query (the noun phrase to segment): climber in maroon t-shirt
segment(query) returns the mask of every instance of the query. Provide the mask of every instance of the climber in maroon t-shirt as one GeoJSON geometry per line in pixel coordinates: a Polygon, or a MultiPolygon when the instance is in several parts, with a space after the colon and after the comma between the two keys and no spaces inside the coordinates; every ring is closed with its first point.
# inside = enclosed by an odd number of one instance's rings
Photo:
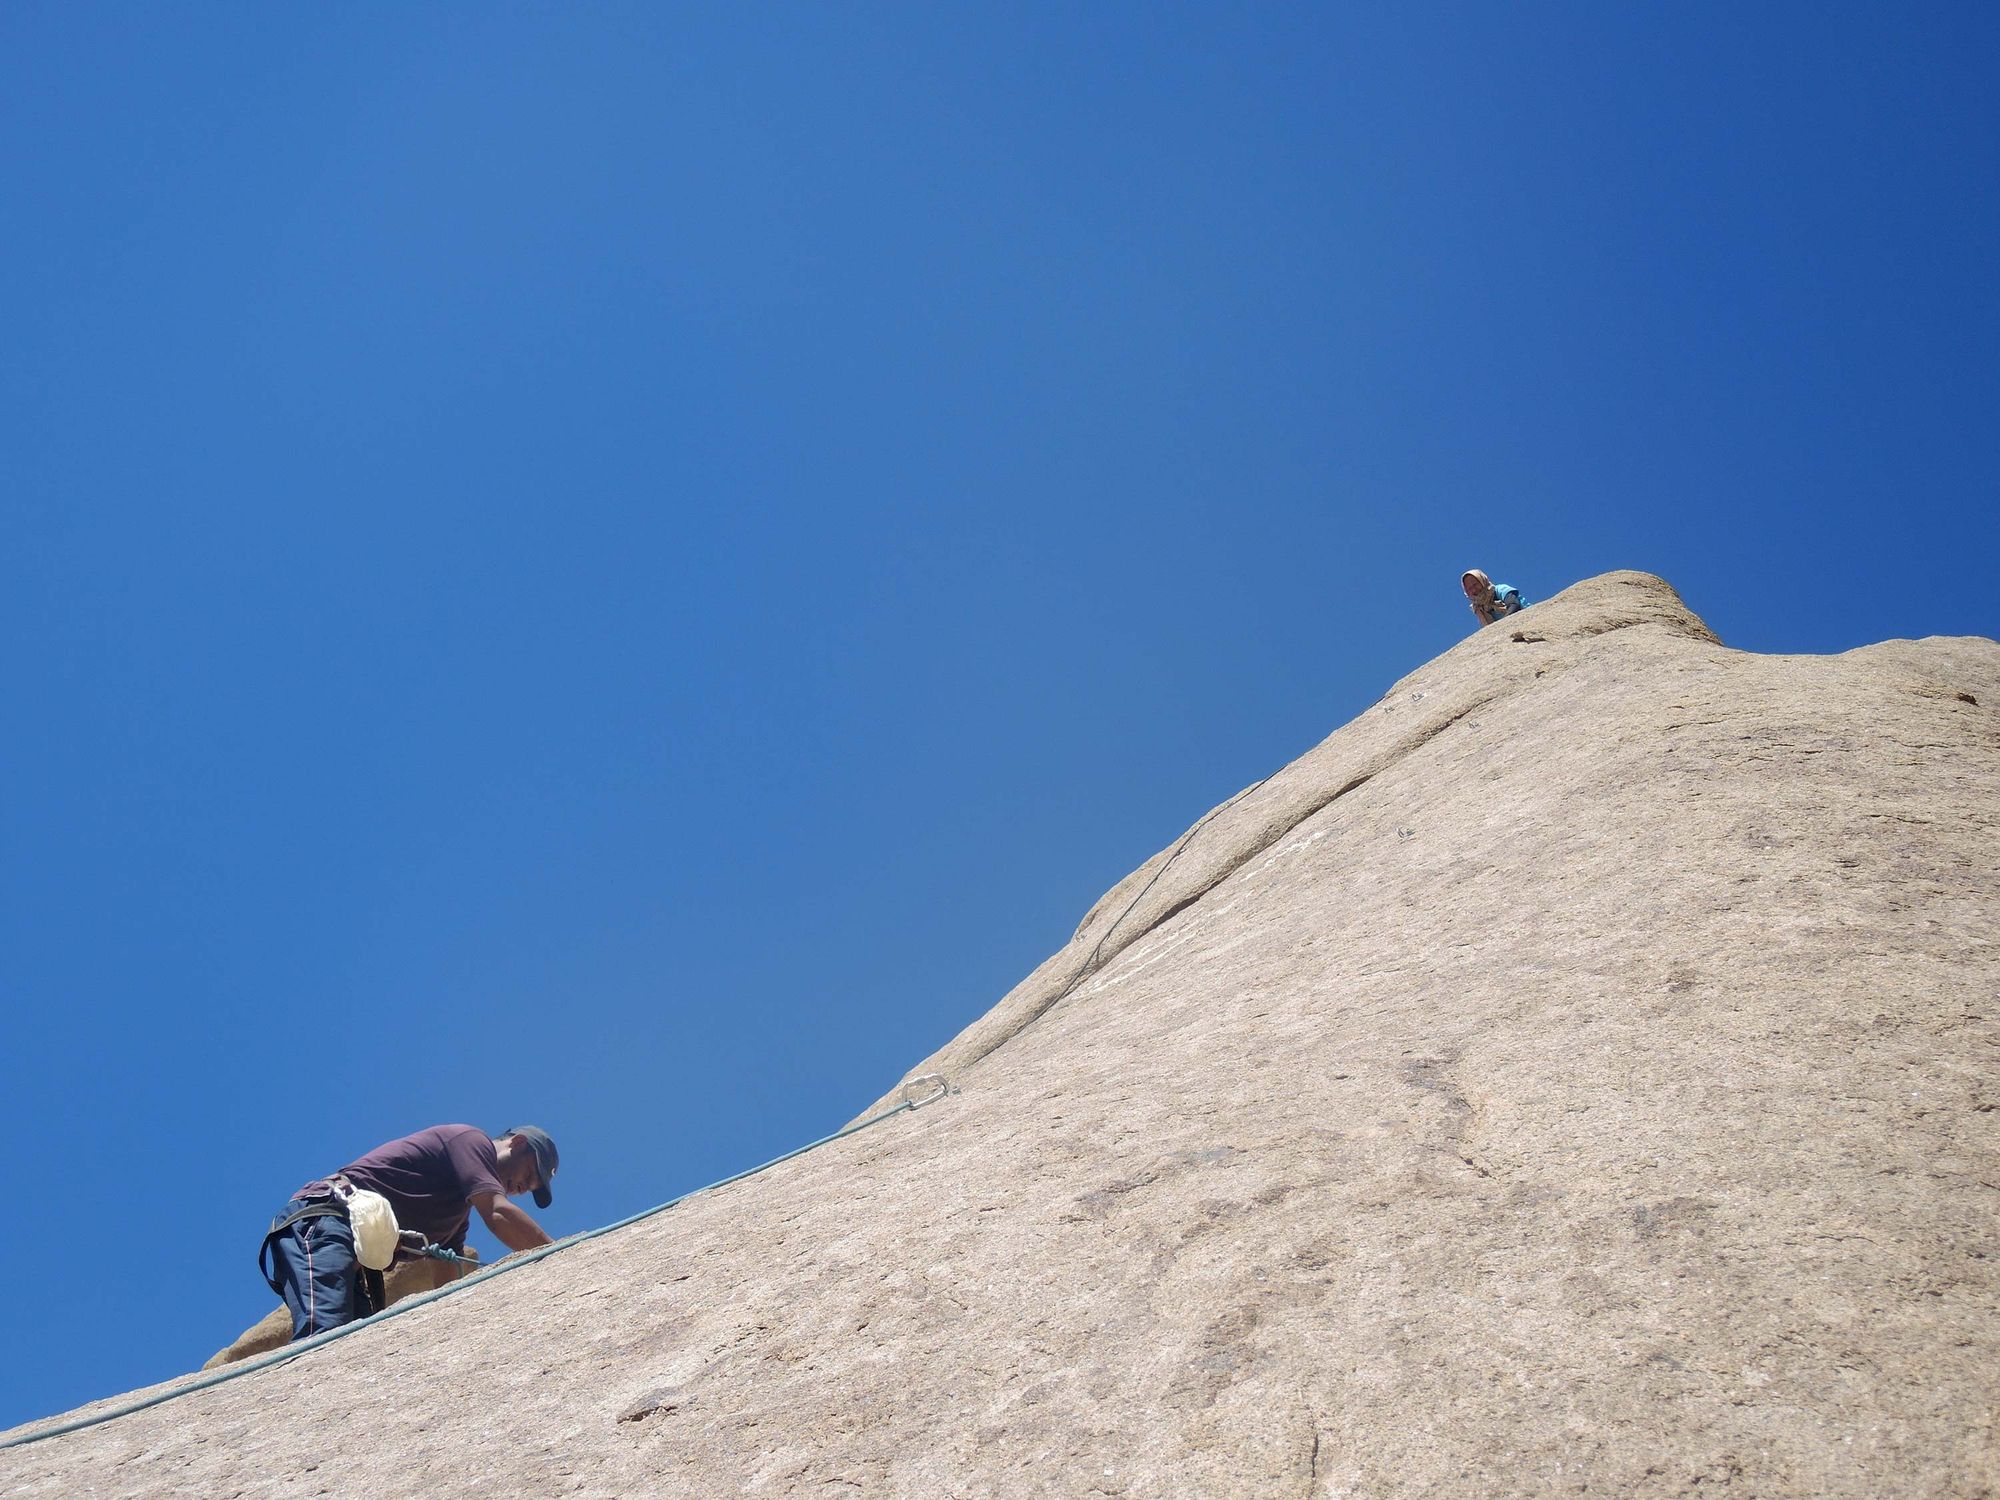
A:
{"type": "MultiPolygon", "coordinates": [[[[428,1242],[456,1251],[463,1249],[471,1210],[475,1205],[496,1237],[513,1250],[528,1249],[549,1241],[532,1219],[505,1198],[534,1189],[538,1206],[546,1207],[550,1198],[531,1139],[541,1133],[530,1126],[496,1139],[469,1125],[444,1125],[430,1128],[379,1146],[339,1172],[355,1186],[379,1193],[389,1200],[402,1231],[420,1230],[428,1242]],[[516,1141],[529,1142],[525,1150],[515,1146],[516,1141]]],[[[553,1144],[548,1143],[549,1173],[554,1171],[553,1144]]]]}
{"type": "Polygon", "coordinates": [[[507,1200],[531,1191],[538,1207],[548,1207],[558,1158],[552,1138],[536,1126],[519,1126],[496,1138],[470,1125],[441,1125],[378,1146],[328,1178],[303,1186],[273,1220],[260,1260],[267,1280],[292,1311],[296,1340],[380,1310],[370,1286],[358,1263],[346,1204],[356,1190],[380,1194],[392,1207],[406,1252],[416,1252],[427,1244],[462,1252],[471,1212],[476,1207],[488,1229],[511,1250],[527,1250],[553,1241],[533,1218],[507,1200]]]}

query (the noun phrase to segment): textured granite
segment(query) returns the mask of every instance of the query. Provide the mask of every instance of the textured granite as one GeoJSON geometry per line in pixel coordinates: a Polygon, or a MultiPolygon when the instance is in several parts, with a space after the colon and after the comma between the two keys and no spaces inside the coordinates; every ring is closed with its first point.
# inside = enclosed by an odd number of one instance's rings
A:
{"type": "Polygon", "coordinates": [[[102,1426],[0,1454],[0,1494],[15,1496],[843,1495],[1372,1496],[1971,1496],[2000,1494],[2000,918],[2000,646],[1981,638],[1891,642],[1832,657],[1762,657],[1726,649],[1657,578],[1625,572],[1591,580],[1471,636],[1105,896],[1072,942],[928,1064],[953,1075],[951,1097],[614,1234],[453,1292],[303,1358],[102,1426]]]}

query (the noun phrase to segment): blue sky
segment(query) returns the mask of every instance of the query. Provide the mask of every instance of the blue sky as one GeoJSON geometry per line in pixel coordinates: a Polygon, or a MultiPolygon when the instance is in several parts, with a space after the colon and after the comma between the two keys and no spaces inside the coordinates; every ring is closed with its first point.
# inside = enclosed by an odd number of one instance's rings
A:
{"type": "Polygon", "coordinates": [[[1822,653],[1899,635],[1994,633],[2000,18],[1978,5],[184,6],[13,4],[0,11],[0,657],[9,691],[0,751],[0,1131],[10,1163],[0,1231],[0,1426],[191,1369],[268,1306],[253,1260],[264,1221],[295,1185],[391,1136],[438,1121],[547,1125],[565,1151],[552,1232],[603,1224],[822,1134],[858,1111],[1057,947],[1093,898],[1212,805],[1301,752],[1469,628],[1455,575],[1477,564],[1537,597],[1611,567],[1661,572],[1733,646],[1822,653]]]}

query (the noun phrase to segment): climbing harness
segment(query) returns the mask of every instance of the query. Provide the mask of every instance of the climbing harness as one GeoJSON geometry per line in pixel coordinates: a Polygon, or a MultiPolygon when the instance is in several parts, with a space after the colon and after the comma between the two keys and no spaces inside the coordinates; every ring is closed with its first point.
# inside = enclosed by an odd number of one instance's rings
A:
{"type": "MultiPolygon", "coordinates": [[[[92,1427],[299,1357],[318,1347],[464,1289],[650,1218],[700,1195],[749,1178],[822,1147],[942,1099],[952,1091],[943,1075],[925,1074],[907,1080],[899,1089],[900,1101],[888,1109],[755,1166],[693,1190],[607,1226],[570,1235],[549,1245],[484,1266],[439,1246],[426,1246],[422,1254],[477,1269],[470,1275],[428,1292],[412,1295],[368,1317],[333,1328],[260,1357],[231,1365],[194,1381],[100,1413],[0,1441],[1,1451],[92,1427]]],[[[287,1224],[310,1214],[299,1211],[281,1222],[287,1224]]],[[[328,1211],[315,1205],[310,1212],[328,1211]]]]}
{"type": "Polygon", "coordinates": [[[340,1218],[350,1226],[358,1270],[358,1297],[364,1317],[382,1311],[388,1304],[383,1272],[393,1263],[399,1243],[399,1232],[391,1203],[378,1193],[359,1187],[339,1173],[321,1183],[309,1185],[313,1190],[297,1208],[274,1219],[259,1250],[258,1266],[272,1292],[283,1297],[285,1290],[274,1268],[273,1248],[280,1234],[301,1221],[322,1217],[340,1218]]]}
{"type": "Polygon", "coordinates": [[[274,1268],[271,1255],[272,1243],[279,1234],[301,1221],[319,1217],[345,1217],[346,1212],[344,1204],[329,1194],[309,1200],[290,1212],[279,1216],[272,1221],[259,1253],[259,1268],[274,1294],[282,1295],[283,1288],[274,1268]]]}

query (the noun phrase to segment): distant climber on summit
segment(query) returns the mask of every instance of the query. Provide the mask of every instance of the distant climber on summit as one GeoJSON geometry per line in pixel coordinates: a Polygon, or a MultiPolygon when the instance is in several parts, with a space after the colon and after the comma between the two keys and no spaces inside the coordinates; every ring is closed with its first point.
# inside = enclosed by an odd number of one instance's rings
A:
{"type": "Polygon", "coordinates": [[[438,1125],[383,1144],[328,1177],[304,1184],[273,1220],[259,1255],[260,1270],[292,1314],[295,1341],[383,1310],[382,1272],[397,1258],[412,1258],[431,1246],[462,1253],[472,1208],[509,1250],[526,1250],[553,1242],[537,1222],[507,1199],[532,1191],[537,1207],[548,1208],[559,1155],[550,1136],[535,1126],[519,1126],[496,1138],[471,1125],[438,1125]]]}
{"type": "Polygon", "coordinates": [[[1483,570],[1471,569],[1462,574],[1461,583],[1470,607],[1483,627],[1504,616],[1515,613],[1527,607],[1528,603],[1514,587],[1504,584],[1494,584],[1483,570]]]}

